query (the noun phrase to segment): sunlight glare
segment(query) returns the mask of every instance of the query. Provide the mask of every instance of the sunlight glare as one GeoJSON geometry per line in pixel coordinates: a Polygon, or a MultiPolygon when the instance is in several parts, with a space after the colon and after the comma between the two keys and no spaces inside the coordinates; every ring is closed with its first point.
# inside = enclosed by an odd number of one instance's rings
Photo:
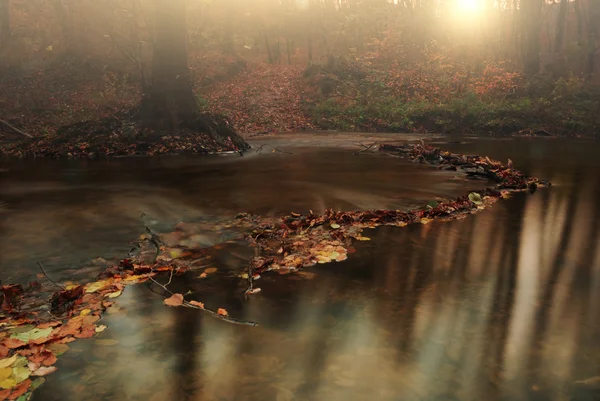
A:
{"type": "Polygon", "coordinates": [[[480,0],[456,0],[456,4],[457,12],[465,14],[465,13],[469,14],[473,14],[478,12],[480,7],[480,0]]]}

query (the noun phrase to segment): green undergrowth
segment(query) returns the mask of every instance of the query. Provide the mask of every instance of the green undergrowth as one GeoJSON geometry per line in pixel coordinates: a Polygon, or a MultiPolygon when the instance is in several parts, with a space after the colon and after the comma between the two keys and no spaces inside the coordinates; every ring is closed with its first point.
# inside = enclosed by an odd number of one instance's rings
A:
{"type": "MultiPolygon", "coordinates": [[[[509,96],[497,97],[480,97],[471,92],[442,102],[407,100],[396,96],[386,95],[369,96],[360,94],[354,98],[329,97],[306,103],[306,112],[317,126],[323,129],[332,129],[354,131],[425,132],[454,133],[471,133],[497,135],[506,135],[518,133],[534,135],[589,136],[600,135],[600,90],[596,88],[574,90],[560,80],[551,88],[539,88],[523,87],[509,96]]],[[[362,92],[366,92],[363,84],[362,92]]]]}

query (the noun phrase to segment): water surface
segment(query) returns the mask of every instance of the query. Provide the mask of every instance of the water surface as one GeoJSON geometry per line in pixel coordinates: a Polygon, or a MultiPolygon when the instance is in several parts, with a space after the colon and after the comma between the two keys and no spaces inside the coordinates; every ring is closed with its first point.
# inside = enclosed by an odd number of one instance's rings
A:
{"type": "MultiPolygon", "coordinates": [[[[214,264],[220,271],[210,280],[196,280],[192,274],[174,284],[174,291],[191,290],[210,307],[226,307],[233,316],[261,322],[259,328],[233,325],[204,316],[193,310],[164,307],[161,298],[142,285],[128,288],[102,323],[110,327],[97,338],[71,343],[72,349],[58,360],[58,371],[34,394],[34,400],[351,400],[428,401],[457,400],[561,400],[590,401],[600,399],[598,391],[575,382],[600,375],[600,167],[596,142],[522,139],[506,141],[467,138],[467,143],[443,145],[454,151],[484,155],[503,160],[511,158],[517,167],[556,184],[532,195],[519,194],[465,220],[368,231],[371,241],[358,243],[347,261],[306,270],[315,276],[266,275],[257,282],[264,291],[246,302],[240,295],[244,286],[228,273],[242,268],[253,252],[240,244],[228,244],[214,264]]],[[[329,208],[409,208],[438,197],[455,196],[481,184],[456,180],[453,175],[388,157],[353,156],[343,149],[309,149],[291,146],[292,155],[276,153],[245,159],[179,159],[123,161],[85,164],[49,162],[35,172],[28,165],[10,165],[0,196],[7,200],[11,211],[4,221],[3,264],[23,280],[37,272],[28,265],[42,257],[62,280],[74,276],[72,268],[87,257],[116,255],[129,248],[123,244],[141,232],[138,213],[145,210],[165,230],[180,220],[210,221],[240,211],[272,214],[329,208]]],[[[207,243],[219,240],[207,234],[207,243]]]]}

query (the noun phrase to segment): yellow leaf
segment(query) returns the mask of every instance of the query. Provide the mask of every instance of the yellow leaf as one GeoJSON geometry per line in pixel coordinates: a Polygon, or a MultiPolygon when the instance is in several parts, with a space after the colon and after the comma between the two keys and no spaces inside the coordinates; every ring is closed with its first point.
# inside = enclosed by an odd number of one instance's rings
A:
{"type": "Polygon", "coordinates": [[[372,240],[368,237],[360,236],[355,237],[356,240],[363,241],[368,241],[372,240]]]}
{"type": "Polygon", "coordinates": [[[177,248],[175,248],[169,250],[169,257],[173,259],[180,257],[182,253],[182,250],[177,248]]]}
{"type": "Polygon", "coordinates": [[[428,224],[433,221],[433,219],[427,218],[422,218],[420,221],[421,224],[428,224]]]}
{"type": "Polygon", "coordinates": [[[114,298],[119,297],[122,293],[124,291],[120,290],[119,291],[113,292],[106,295],[106,297],[111,298],[111,299],[114,298]]]}
{"type": "Polygon", "coordinates": [[[65,286],[65,290],[71,290],[79,286],[78,284],[70,284],[65,286]]]}
{"type": "Polygon", "coordinates": [[[9,358],[1,359],[0,360],[0,368],[6,368],[14,364],[14,363],[17,359],[17,355],[16,354],[9,358]]]}
{"type": "Polygon", "coordinates": [[[212,267],[210,268],[206,268],[204,271],[204,273],[209,274],[214,273],[219,269],[212,267]]]}
{"type": "Polygon", "coordinates": [[[10,377],[12,373],[12,369],[8,367],[4,368],[0,368],[0,382],[5,380],[9,378],[10,377]]]}
{"type": "Polygon", "coordinates": [[[98,333],[99,333],[105,330],[106,328],[107,330],[107,326],[105,325],[100,325],[96,327],[95,332],[98,333]]]}
{"type": "Polygon", "coordinates": [[[91,313],[91,309],[85,309],[80,312],[81,317],[82,316],[86,316],[90,314],[91,313]]]}
{"type": "Polygon", "coordinates": [[[99,290],[103,289],[113,282],[110,278],[109,280],[103,280],[95,282],[92,283],[87,285],[86,288],[85,292],[88,293],[93,293],[99,290]]]}
{"type": "Polygon", "coordinates": [[[13,378],[9,378],[0,382],[0,388],[6,390],[11,389],[17,385],[17,383],[15,379],[13,378]]]}

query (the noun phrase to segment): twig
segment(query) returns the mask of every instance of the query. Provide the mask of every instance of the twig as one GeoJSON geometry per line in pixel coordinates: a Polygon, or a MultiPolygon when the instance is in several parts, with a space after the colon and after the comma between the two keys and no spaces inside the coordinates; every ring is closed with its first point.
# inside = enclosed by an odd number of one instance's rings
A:
{"type": "MultiPolygon", "coordinates": [[[[189,308],[200,310],[209,314],[221,320],[234,324],[254,326],[258,326],[258,323],[254,322],[241,320],[222,315],[217,312],[201,307],[194,305],[187,301],[183,300],[182,306],[189,308]]],[[[147,272],[145,276],[155,284],[161,287],[164,291],[172,296],[175,294],[166,287],[171,281],[169,278],[169,282],[165,285],[161,284],[153,278],[147,272]]]]}
{"type": "Polygon", "coordinates": [[[272,145],[268,144],[262,144],[264,145],[260,145],[256,150],[256,153],[258,153],[261,151],[263,147],[268,146],[272,148],[274,153],[277,152],[288,154],[293,154],[290,152],[282,151],[281,149],[272,145]]]}
{"type": "Polygon", "coordinates": [[[31,138],[33,137],[32,135],[25,132],[17,128],[11,124],[4,120],[0,119],[0,123],[2,123],[13,130],[15,132],[24,136],[31,138]]]}
{"type": "Polygon", "coordinates": [[[42,265],[38,260],[37,263],[37,264],[46,278],[53,284],[63,290],[65,290],[65,287],[57,283],[50,278],[46,272],[42,265]]]}
{"type": "Polygon", "coordinates": [[[359,142],[358,145],[363,146],[361,147],[365,148],[352,154],[357,155],[363,152],[366,152],[373,148],[375,146],[380,144],[377,142],[375,142],[367,146],[359,142]]]}

